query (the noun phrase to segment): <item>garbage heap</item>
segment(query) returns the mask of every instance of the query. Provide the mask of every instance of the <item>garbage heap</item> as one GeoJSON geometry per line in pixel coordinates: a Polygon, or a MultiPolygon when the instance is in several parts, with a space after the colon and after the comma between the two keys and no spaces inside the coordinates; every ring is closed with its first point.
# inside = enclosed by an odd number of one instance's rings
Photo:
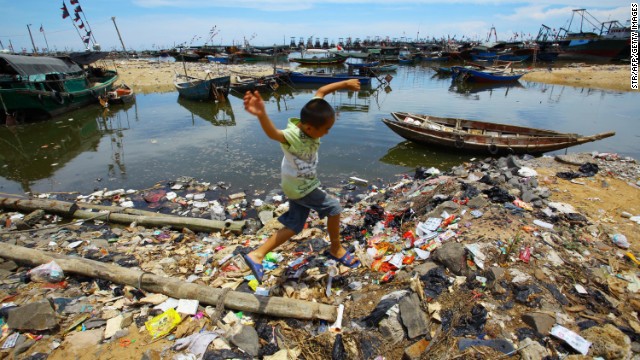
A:
{"type": "Polygon", "coordinates": [[[326,258],[327,241],[324,222],[312,214],[304,230],[264,259],[265,281],[259,285],[240,256],[254,248],[281,226],[274,217],[287,210],[286,199],[276,192],[220,195],[218,186],[183,177],[163,187],[142,191],[101,191],[74,199],[78,202],[127,207],[147,207],[161,212],[226,221],[247,221],[242,235],[223,229],[208,232],[166,227],[144,227],[135,223],[120,225],[101,219],[69,221],[41,210],[26,214],[5,210],[0,216],[2,245],[47,252],[53,259],[35,266],[39,255],[20,260],[18,248],[0,255],[0,323],[2,327],[0,359],[126,358],[139,359],[390,359],[519,358],[523,359],[636,358],[640,352],[638,253],[640,249],[640,167],[634,159],[596,153],[540,158],[510,156],[469,162],[446,171],[421,168],[393,183],[374,185],[360,178],[330,191],[343,200],[341,234],[344,245],[362,261],[360,268],[350,269],[326,258]],[[144,276],[159,276],[205,290],[215,289],[217,298],[198,300],[161,285],[158,292],[145,289],[144,276]],[[97,276],[87,276],[67,265],[74,260],[86,259],[140,273],[136,287],[97,267],[97,276]],[[262,300],[255,311],[238,311],[245,305],[224,299],[239,294],[262,300]],[[285,316],[270,314],[269,303],[281,299],[290,305],[285,316]],[[327,305],[310,316],[302,310],[327,305]]]}

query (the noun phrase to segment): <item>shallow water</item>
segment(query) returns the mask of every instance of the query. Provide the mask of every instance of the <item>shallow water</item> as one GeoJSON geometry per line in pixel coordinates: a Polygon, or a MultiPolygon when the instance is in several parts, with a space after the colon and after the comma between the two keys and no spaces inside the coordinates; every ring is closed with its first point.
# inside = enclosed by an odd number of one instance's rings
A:
{"type": "MultiPolygon", "coordinates": [[[[179,99],[177,92],[138,95],[134,104],[115,106],[105,112],[96,105],[67,114],[45,122],[22,125],[14,128],[0,127],[0,192],[9,193],[71,191],[90,192],[98,188],[142,189],[186,175],[214,183],[222,181],[232,185],[231,190],[270,190],[278,187],[281,152],[279,145],[265,137],[257,120],[243,110],[240,96],[230,96],[227,104],[195,103],[179,99]]],[[[412,173],[416,166],[434,166],[444,169],[481,155],[453,153],[445,150],[417,145],[406,141],[387,128],[380,120],[394,110],[507,123],[589,135],[609,131],[617,131],[614,137],[572,148],[568,151],[589,151],[612,152],[640,158],[640,129],[637,108],[638,94],[578,88],[521,81],[513,87],[470,87],[453,84],[450,78],[437,76],[431,67],[418,65],[398,68],[388,89],[374,80],[372,87],[356,92],[339,92],[326,98],[339,112],[338,119],[330,134],[321,140],[319,177],[325,185],[336,185],[351,176],[367,179],[389,181],[404,173],[412,173]]],[[[312,97],[315,88],[292,89],[282,85],[277,94],[266,97],[267,110],[277,127],[284,128],[288,117],[297,116],[302,105],[312,97]]]]}

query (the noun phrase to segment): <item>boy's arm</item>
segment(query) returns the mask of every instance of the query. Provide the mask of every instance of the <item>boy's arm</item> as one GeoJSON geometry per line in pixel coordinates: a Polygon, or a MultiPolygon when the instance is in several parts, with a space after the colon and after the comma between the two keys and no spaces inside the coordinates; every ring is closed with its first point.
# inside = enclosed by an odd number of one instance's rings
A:
{"type": "Polygon", "coordinates": [[[338,82],[325,85],[318,89],[314,97],[324,98],[325,96],[338,90],[346,89],[356,91],[360,90],[360,83],[358,79],[351,79],[338,82]]]}
{"type": "Polygon", "coordinates": [[[266,113],[264,103],[258,91],[252,92],[247,91],[243,99],[245,110],[251,114],[257,117],[260,122],[262,129],[269,138],[282,143],[286,142],[285,138],[281,130],[277,129],[266,113]]]}

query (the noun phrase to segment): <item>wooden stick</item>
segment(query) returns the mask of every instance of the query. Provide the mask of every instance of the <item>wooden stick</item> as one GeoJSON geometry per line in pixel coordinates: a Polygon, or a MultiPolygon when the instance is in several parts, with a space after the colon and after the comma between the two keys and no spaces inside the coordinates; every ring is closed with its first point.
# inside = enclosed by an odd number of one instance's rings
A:
{"type": "MultiPolygon", "coordinates": [[[[190,283],[177,279],[159,276],[151,273],[131,269],[87,259],[50,253],[0,242],[0,257],[18,262],[35,266],[55,260],[64,272],[108,280],[115,283],[133,286],[145,291],[164,294],[171,297],[182,299],[194,299],[204,304],[215,306],[225,291],[221,289],[190,283]]],[[[278,317],[283,317],[309,320],[318,319],[332,322],[336,320],[337,312],[336,308],[330,305],[287,298],[258,296],[242,292],[228,291],[226,295],[222,296],[224,306],[230,309],[262,314],[278,317]]]]}
{"type": "MultiPolygon", "coordinates": [[[[123,208],[115,207],[102,207],[105,211],[101,217],[100,213],[78,209],[79,204],[54,200],[38,200],[34,199],[28,200],[10,197],[0,197],[0,208],[5,208],[18,211],[30,212],[39,209],[65,217],[71,218],[88,219],[99,219],[111,222],[126,224],[136,222],[140,225],[149,226],[168,226],[180,230],[185,227],[195,231],[208,232],[226,230],[236,233],[240,233],[245,225],[243,221],[221,221],[198,218],[190,218],[159,214],[151,216],[147,214],[143,215],[127,214],[120,213],[123,208]]],[[[141,209],[136,212],[140,213],[141,209]]]]}

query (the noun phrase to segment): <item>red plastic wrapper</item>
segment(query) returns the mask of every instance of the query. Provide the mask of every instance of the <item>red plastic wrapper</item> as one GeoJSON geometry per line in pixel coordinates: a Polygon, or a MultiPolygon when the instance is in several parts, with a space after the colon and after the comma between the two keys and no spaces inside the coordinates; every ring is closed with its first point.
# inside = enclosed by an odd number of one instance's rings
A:
{"type": "Polygon", "coordinates": [[[526,247],[520,251],[519,258],[519,259],[528,264],[530,260],[531,252],[530,247],[526,246],[528,247],[526,247]]]}
{"type": "Polygon", "coordinates": [[[385,283],[391,281],[395,276],[395,272],[393,271],[388,271],[380,278],[380,282],[383,283],[385,283]]]}

